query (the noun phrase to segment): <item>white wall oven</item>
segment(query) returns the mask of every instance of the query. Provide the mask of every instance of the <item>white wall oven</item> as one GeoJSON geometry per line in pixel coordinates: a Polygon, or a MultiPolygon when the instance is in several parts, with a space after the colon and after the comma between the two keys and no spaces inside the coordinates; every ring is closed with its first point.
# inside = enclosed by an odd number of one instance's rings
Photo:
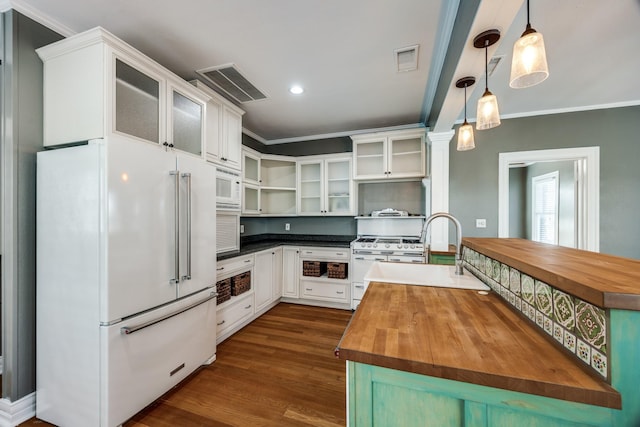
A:
{"type": "Polygon", "coordinates": [[[216,210],[236,211],[240,211],[241,205],[241,180],[238,172],[217,167],[216,172],[216,210]]]}
{"type": "Polygon", "coordinates": [[[364,276],[373,263],[377,261],[405,263],[426,263],[426,257],[425,244],[420,240],[425,216],[409,216],[403,211],[403,215],[382,217],[376,216],[356,217],[357,227],[357,239],[351,242],[351,309],[356,309],[366,290],[367,284],[364,280],[364,276]]]}

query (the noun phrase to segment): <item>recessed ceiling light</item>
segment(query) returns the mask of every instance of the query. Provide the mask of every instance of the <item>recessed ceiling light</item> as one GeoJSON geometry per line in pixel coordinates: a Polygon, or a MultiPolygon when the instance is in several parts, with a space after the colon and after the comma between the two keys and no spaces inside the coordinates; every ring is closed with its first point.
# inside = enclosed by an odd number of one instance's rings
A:
{"type": "Polygon", "coordinates": [[[301,86],[297,85],[293,85],[289,90],[291,93],[296,95],[301,94],[305,91],[304,90],[301,86]]]}

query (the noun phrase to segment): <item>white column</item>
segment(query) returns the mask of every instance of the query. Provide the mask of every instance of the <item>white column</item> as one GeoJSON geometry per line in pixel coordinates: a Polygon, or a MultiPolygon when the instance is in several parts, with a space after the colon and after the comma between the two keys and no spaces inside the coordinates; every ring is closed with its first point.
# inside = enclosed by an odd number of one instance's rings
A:
{"type": "MultiPolygon", "coordinates": [[[[431,147],[430,154],[431,199],[431,213],[442,212],[449,212],[449,144],[455,133],[455,130],[444,132],[427,132],[427,140],[431,147]]],[[[433,221],[430,227],[431,238],[430,243],[431,250],[441,251],[448,250],[449,240],[448,225],[449,223],[447,219],[439,218],[433,221]]]]}

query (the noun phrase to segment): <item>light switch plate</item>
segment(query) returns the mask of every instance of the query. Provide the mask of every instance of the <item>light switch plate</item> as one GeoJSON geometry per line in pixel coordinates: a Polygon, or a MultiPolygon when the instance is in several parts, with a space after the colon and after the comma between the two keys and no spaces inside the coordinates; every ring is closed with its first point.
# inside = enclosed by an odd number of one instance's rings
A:
{"type": "Polygon", "coordinates": [[[242,223],[240,226],[240,233],[244,233],[244,226],[242,223]]]}
{"type": "Polygon", "coordinates": [[[486,219],[476,219],[476,228],[486,228],[486,219]]]}
{"type": "Polygon", "coordinates": [[[285,223],[285,231],[290,231],[290,225],[289,223],[285,223]]]}

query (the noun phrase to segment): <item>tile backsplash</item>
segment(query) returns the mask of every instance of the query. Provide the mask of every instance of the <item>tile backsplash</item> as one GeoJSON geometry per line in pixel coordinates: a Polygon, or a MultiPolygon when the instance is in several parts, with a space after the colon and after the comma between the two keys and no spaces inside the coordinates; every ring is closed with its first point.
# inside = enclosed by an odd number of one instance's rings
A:
{"type": "Polygon", "coordinates": [[[577,361],[589,367],[604,379],[609,379],[607,359],[607,344],[608,316],[605,310],[553,287],[510,266],[469,248],[465,247],[463,253],[465,268],[471,272],[545,333],[551,336],[569,352],[575,356],[577,361]]]}

